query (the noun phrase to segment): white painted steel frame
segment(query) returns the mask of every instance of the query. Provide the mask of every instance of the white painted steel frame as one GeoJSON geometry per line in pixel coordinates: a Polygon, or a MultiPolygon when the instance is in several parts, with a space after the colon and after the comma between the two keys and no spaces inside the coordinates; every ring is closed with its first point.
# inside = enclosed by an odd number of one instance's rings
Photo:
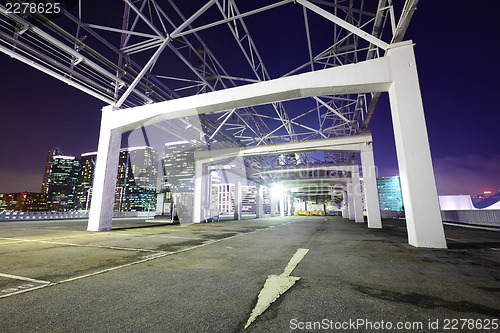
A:
{"type": "MultiPolygon", "coordinates": [[[[24,28],[15,34],[28,33],[47,41],[65,54],[71,61],[70,69],[36,67],[104,101],[114,100],[116,106],[125,107],[179,97],[178,92],[189,87],[174,89],[162,84],[159,78],[168,78],[152,71],[158,57],[153,55],[145,66],[136,64],[129,55],[157,48],[157,54],[167,47],[198,77],[195,81],[184,77],[169,78],[190,83],[192,87],[198,87],[198,93],[237,85],[236,81],[250,82],[271,79],[268,71],[243,19],[281,6],[302,6],[310,59],[307,64],[312,70],[357,62],[365,51],[369,49],[367,60],[379,55],[379,47],[384,51],[389,45],[381,40],[385,22],[384,17],[390,14],[391,22],[396,22],[391,1],[387,7],[386,0],[379,0],[378,9],[370,12],[364,3],[342,6],[336,1],[331,2],[323,1],[288,0],[277,2],[241,13],[235,0],[209,0],[201,1],[199,10],[189,17],[185,18],[173,1],[161,3],[153,0],[126,1],[122,27],[118,29],[84,22],[63,9],[64,16],[78,27],[64,32],[61,28],[51,29],[55,34],[49,36],[19,17],[12,17],[24,28]],[[254,73],[255,78],[239,78],[229,74],[198,34],[220,25],[226,25],[235,38],[244,58],[254,73]],[[335,39],[332,46],[313,57],[312,39],[309,29],[309,23],[324,18],[332,22],[335,39]],[[88,34],[118,55],[118,64],[113,63],[100,54],[100,49],[91,49],[83,40],[88,34]],[[217,6],[223,19],[217,21],[215,17],[210,18],[208,24],[196,27],[191,26],[211,7],[217,6]],[[94,29],[121,34],[120,46],[116,46],[98,34],[94,29]],[[186,50],[203,60],[203,71],[189,63],[186,50]],[[82,67],[89,68],[95,77],[82,79],[75,70],[82,67]],[[333,13],[328,12],[311,2],[332,8],[333,13]],[[129,45],[132,36],[145,39],[129,45]],[[358,46],[362,39],[368,42],[368,46],[358,46]],[[371,34],[362,30],[372,25],[371,34]],[[146,24],[146,31],[140,30],[140,23],[146,24]],[[196,50],[195,44],[201,44],[202,52],[196,50]],[[182,24],[174,19],[177,14],[182,20],[182,24]],[[212,81],[206,77],[207,73],[215,77],[212,81]],[[77,31],[75,36],[71,35],[73,30],[77,31]],[[70,41],[66,46],[65,40],[70,41]]],[[[318,127],[305,125],[303,115],[291,119],[281,102],[272,103],[275,113],[272,118],[251,108],[233,111],[236,120],[219,123],[203,117],[201,123],[204,128],[216,133],[209,139],[221,141],[228,140],[239,145],[265,144],[282,140],[307,140],[314,137],[332,137],[359,133],[362,120],[367,124],[365,94],[354,99],[357,103],[335,106],[344,97],[329,97],[328,107],[317,107],[318,127]],[[273,129],[271,120],[278,121],[273,129]],[[335,124],[325,124],[327,119],[335,124]],[[284,129],[288,135],[279,134],[284,129]]],[[[418,0],[408,0],[396,30],[398,38],[402,37],[418,0]]],[[[300,159],[319,162],[349,160],[352,156],[344,154],[326,154],[322,160],[303,154],[300,159]]],[[[288,73],[298,73],[305,67],[301,66],[288,73]]],[[[36,64],[26,57],[21,58],[27,64],[36,64]]],[[[13,43],[12,51],[21,44],[13,43]]],[[[54,28],[52,23],[46,26],[54,28]]]]}
{"type": "MultiPolygon", "coordinates": [[[[196,167],[195,174],[206,174],[207,164],[238,158],[292,153],[318,151],[348,151],[367,155],[362,155],[362,169],[366,170],[365,193],[365,202],[371,203],[367,206],[368,228],[382,228],[376,179],[374,174],[368,176],[368,171],[375,171],[372,149],[372,135],[368,132],[358,135],[334,138],[330,139],[324,139],[259,146],[213,150],[195,152],[196,167]]],[[[357,161],[353,160],[357,164],[330,166],[319,165],[315,167],[296,166],[293,171],[327,170],[350,171],[353,177],[347,185],[349,196],[349,217],[357,222],[364,222],[359,173],[357,161]]],[[[199,187],[202,181],[198,180],[195,184],[193,222],[197,223],[203,220],[202,213],[207,206],[206,199],[206,193],[199,187]]],[[[291,171],[290,167],[278,170],[261,172],[251,174],[273,173],[291,171]]],[[[329,180],[321,178],[322,179],[311,179],[295,180],[305,182],[329,180]]],[[[341,182],[348,182],[348,179],[334,179],[330,181],[341,182]]],[[[284,200],[280,198],[280,207],[284,207],[284,200]]],[[[283,210],[279,212],[284,215],[283,210]]]]}
{"type": "MultiPolygon", "coordinates": [[[[104,178],[110,183],[116,178],[116,171],[111,171],[115,157],[107,159],[109,154],[117,151],[116,142],[109,139],[113,134],[127,131],[142,125],[151,124],[168,119],[218,112],[235,108],[315,96],[384,91],[389,91],[404,203],[407,213],[409,243],[415,246],[445,248],[446,244],[438,202],[424,116],[412,43],[405,42],[391,45],[385,57],[358,63],[257,83],[159,103],[121,110],[109,110],[103,114],[96,172],[105,174],[104,178]]],[[[94,183],[94,193],[102,192],[102,203],[91,207],[89,223],[89,230],[105,230],[111,227],[111,217],[100,207],[112,207],[111,194],[115,191],[102,180],[94,183]]],[[[195,179],[195,185],[200,180],[195,179]]]]}

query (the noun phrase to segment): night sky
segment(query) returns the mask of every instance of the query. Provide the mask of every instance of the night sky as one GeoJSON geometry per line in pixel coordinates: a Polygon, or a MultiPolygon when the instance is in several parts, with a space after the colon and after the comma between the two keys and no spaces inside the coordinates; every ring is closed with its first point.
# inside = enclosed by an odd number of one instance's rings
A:
{"type": "MultiPolygon", "coordinates": [[[[500,191],[500,156],[499,133],[500,113],[497,105],[500,46],[497,41],[499,1],[493,0],[481,2],[481,8],[473,7],[470,1],[429,1],[421,0],[405,38],[414,40],[418,69],[438,190],[439,195],[458,194],[468,194],[475,195],[485,190],[500,191]]],[[[0,193],[27,191],[40,192],[47,152],[50,147],[60,147],[65,154],[77,156],[85,152],[96,151],[100,121],[100,110],[104,103],[0,52],[0,125],[0,139],[2,150],[0,161],[0,193]]],[[[380,176],[392,176],[398,173],[388,98],[384,92],[369,127],[374,137],[375,159],[380,176]]]]}

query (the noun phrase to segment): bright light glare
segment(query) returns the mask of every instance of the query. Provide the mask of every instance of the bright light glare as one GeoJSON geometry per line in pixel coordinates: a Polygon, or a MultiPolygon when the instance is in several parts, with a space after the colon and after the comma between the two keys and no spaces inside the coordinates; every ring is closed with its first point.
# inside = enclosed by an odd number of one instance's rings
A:
{"type": "Polygon", "coordinates": [[[283,197],[283,188],[281,184],[277,183],[275,184],[273,184],[271,188],[271,196],[275,198],[280,198],[282,195],[283,197]]]}

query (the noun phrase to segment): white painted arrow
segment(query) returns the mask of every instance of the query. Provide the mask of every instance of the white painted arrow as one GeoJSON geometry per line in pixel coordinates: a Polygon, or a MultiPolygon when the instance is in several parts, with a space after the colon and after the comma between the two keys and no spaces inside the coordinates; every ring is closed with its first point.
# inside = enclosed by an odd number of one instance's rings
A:
{"type": "Polygon", "coordinates": [[[309,250],[310,249],[298,249],[290,261],[281,275],[270,275],[267,279],[262,290],[259,292],[257,303],[250,316],[244,328],[246,329],[254,320],[266,310],[269,306],[298,281],[301,277],[293,277],[289,276],[297,265],[302,260],[309,250]]]}

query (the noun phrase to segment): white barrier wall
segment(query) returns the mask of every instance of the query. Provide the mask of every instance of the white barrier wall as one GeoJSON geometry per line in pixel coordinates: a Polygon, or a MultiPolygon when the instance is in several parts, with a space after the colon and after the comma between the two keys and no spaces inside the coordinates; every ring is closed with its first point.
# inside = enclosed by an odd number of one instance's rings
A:
{"type": "Polygon", "coordinates": [[[500,210],[457,210],[451,211],[442,211],[441,213],[443,221],[448,222],[466,223],[471,224],[486,226],[500,227],[500,210]]]}
{"type": "MultiPolygon", "coordinates": [[[[74,211],[72,212],[0,212],[0,221],[32,220],[41,220],[64,219],[86,219],[90,216],[88,211],[74,211]]],[[[113,212],[113,217],[154,217],[156,213],[154,211],[148,212],[113,212]]]]}

